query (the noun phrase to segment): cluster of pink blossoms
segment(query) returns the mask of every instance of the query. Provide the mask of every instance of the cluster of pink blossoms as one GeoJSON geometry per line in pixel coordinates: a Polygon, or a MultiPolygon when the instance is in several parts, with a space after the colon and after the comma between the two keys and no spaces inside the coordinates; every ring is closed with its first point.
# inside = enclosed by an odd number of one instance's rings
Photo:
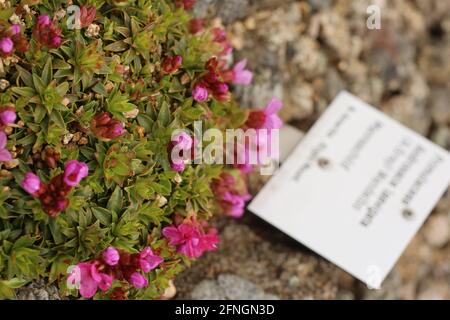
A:
{"type": "Polygon", "coordinates": [[[192,148],[196,145],[197,141],[183,131],[173,137],[171,141],[168,146],[168,150],[170,165],[172,169],[177,172],[183,172],[186,166],[185,161],[192,158],[192,148]]]}
{"type": "Polygon", "coordinates": [[[52,178],[48,184],[43,183],[37,175],[31,172],[26,173],[21,183],[22,188],[34,197],[39,199],[43,210],[51,217],[55,217],[67,208],[69,204],[68,196],[72,189],[78,185],[83,178],[87,177],[89,169],[85,163],[75,160],[71,160],[66,163],[64,172],[52,178]]]}
{"type": "Polygon", "coordinates": [[[264,109],[252,109],[249,114],[248,118],[242,128],[245,130],[252,129],[256,130],[256,141],[245,141],[245,144],[237,147],[243,148],[245,152],[237,152],[236,155],[234,167],[239,169],[245,173],[251,172],[253,167],[250,160],[256,158],[259,164],[263,164],[264,160],[260,155],[266,155],[272,158],[278,157],[278,150],[271,145],[273,131],[282,128],[283,122],[277,114],[282,107],[282,102],[276,98],[273,98],[264,109]]]}
{"type": "MultiPolygon", "coordinates": [[[[148,286],[148,280],[145,274],[158,267],[164,261],[163,258],[153,253],[152,249],[149,247],[144,248],[140,253],[132,254],[121,252],[114,247],[110,247],[105,250],[100,258],[90,261],[79,263],[72,271],[67,280],[70,285],[79,285],[79,291],[82,297],[87,298],[91,298],[96,294],[98,290],[105,291],[110,289],[114,280],[125,281],[135,288],[140,289],[148,286]]],[[[112,291],[111,298],[115,299],[124,298],[123,293],[123,289],[119,287],[112,291]]]]}
{"type": "Polygon", "coordinates": [[[91,122],[91,129],[94,134],[99,138],[105,141],[109,141],[119,137],[125,133],[124,124],[120,121],[114,118],[107,112],[102,112],[94,116],[91,122]]]}
{"type": "Polygon", "coordinates": [[[16,50],[23,52],[27,51],[28,47],[28,41],[22,36],[21,31],[21,26],[18,24],[12,24],[9,28],[2,32],[0,36],[0,54],[3,56],[8,56],[12,54],[16,50]]]}
{"type": "MultiPolygon", "coordinates": [[[[221,28],[215,28],[211,30],[213,37],[213,41],[221,45],[222,49],[218,57],[211,58],[206,64],[207,73],[196,83],[192,91],[192,96],[195,101],[200,102],[207,101],[211,94],[217,101],[227,101],[229,98],[229,89],[228,84],[250,85],[253,77],[253,73],[246,69],[247,60],[242,60],[230,69],[226,69],[226,57],[232,53],[232,47],[227,38],[225,30],[221,28]]],[[[191,22],[191,26],[196,33],[202,26],[200,20],[193,20],[191,22]]]]}
{"type": "MultiPolygon", "coordinates": [[[[52,48],[58,48],[62,42],[62,29],[57,26],[56,23],[47,15],[46,14],[38,16],[38,18],[32,32],[34,38],[42,45],[52,48]]],[[[21,52],[26,52],[29,47],[28,41],[21,32],[21,24],[13,24],[0,34],[0,56],[8,56],[14,53],[15,49],[21,52]]],[[[82,23],[82,26],[86,26],[94,20],[96,12],[94,7],[81,6],[81,15],[80,19],[82,23]]]]}
{"type": "MultiPolygon", "coordinates": [[[[231,68],[227,70],[227,57],[231,54],[233,49],[223,28],[215,28],[211,30],[213,41],[223,47],[217,57],[213,57],[206,62],[206,72],[196,83],[192,91],[192,98],[198,102],[206,102],[211,96],[218,101],[225,101],[229,99],[229,84],[249,85],[253,78],[253,73],[246,69],[247,60],[241,60],[231,68]]],[[[249,116],[246,122],[241,128],[245,130],[252,129],[256,130],[256,141],[245,141],[234,148],[235,155],[234,167],[240,169],[241,174],[249,173],[253,168],[252,160],[256,159],[258,164],[263,164],[266,159],[262,159],[262,155],[272,158],[277,157],[277,150],[271,146],[273,131],[281,128],[283,123],[277,114],[283,103],[274,97],[264,109],[254,109],[249,112],[249,116]]],[[[228,215],[234,217],[241,217],[245,209],[245,204],[251,197],[245,188],[236,188],[236,178],[226,172],[212,183],[212,188],[223,211],[228,215]]],[[[192,149],[193,139],[186,135],[178,137],[180,141],[172,141],[168,147],[169,155],[177,145],[185,146],[179,149],[186,154],[192,149]]],[[[203,31],[204,20],[194,18],[190,23],[190,31],[194,34],[203,31]]],[[[178,160],[171,160],[171,166],[173,170],[179,172],[185,170],[185,158],[179,156],[178,160]]],[[[170,60],[165,63],[170,66],[174,61],[170,60]]],[[[244,174],[241,180],[245,179],[244,174]]]]}
{"type": "MultiPolygon", "coordinates": [[[[216,179],[212,182],[211,187],[214,193],[221,208],[226,215],[236,218],[240,218],[244,214],[245,206],[246,201],[250,200],[251,197],[247,190],[245,183],[243,183],[239,186],[235,177],[229,173],[223,172],[218,179],[216,179]]],[[[242,175],[240,179],[243,179],[242,175]]]]}
{"type": "Polygon", "coordinates": [[[57,48],[61,45],[62,41],[61,35],[62,31],[55,23],[51,21],[50,17],[47,15],[40,15],[37,20],[37,24],[33,30],[33,36],[37,41],[43,45],[45,45],[50,48],[57,48]]]}
{"type": "Polygon", "coordinates": [[[17,116],[14,107],[6,105],[8,106],[0,107],[0,161],[11,161],[12,157],[11,153],[7,150],[6,146],[7,142],[7,136],[5,132],[3,132],[4,128],[9,125],[15,123],[17,116]]]}
{"type": "Polygon", "coordinates": [[[271,144],[273,130],[280,129],[282,125],[282,121],[276,113],[282,108],[282,103],[274,97],[264,109],[255,109],[250,111],[248,119],[241,129],[245,130],[252,129],[256,130],[256,135],[255,140],[245,141],[243,145],[239,145],[234,149],[235,155],[234,167],[240,169],[241,175],[239,180],[229,173],[225,172],[221,174],[220,178],[213,181],[211,187],[217,199],[218,204],[226,215],[236,218],[240,218],[244,214],[245,208],[245,204],[251,197],[248,192],[245,183],[246,174],[252,171],[254,164],[251,160],[256,159],[260,165],[264,163],[261,155],[269,156],[270,158],[274,158],[278,156],[277,151],[271,144]]]}
{"type": "Polygon", "coordinates": [[[219,61],[215,56],[206,62],[206,67],[207,72],[196,84],[192,92],[193,99],[198,102],[202,102],[207,101],[211,94],[216,100],[221,101],[228,101],[230,98],[230,94],[228,85],[224,82],[221,76],[221,72],[219,68],[219,61]]]}
{"type": "Polygon", "coordinates": [[[178,252],[183,254],[189,258],[198,258],[206,251],[211,251],[216,250],[219,242],[219,238],[217,234],[217,229],[208,226],[206,222],[199,222],[191,219],[182,222],[182,223],[163,228],[162,233],[169,241],[169,245],[175,246],[178,252]]]}

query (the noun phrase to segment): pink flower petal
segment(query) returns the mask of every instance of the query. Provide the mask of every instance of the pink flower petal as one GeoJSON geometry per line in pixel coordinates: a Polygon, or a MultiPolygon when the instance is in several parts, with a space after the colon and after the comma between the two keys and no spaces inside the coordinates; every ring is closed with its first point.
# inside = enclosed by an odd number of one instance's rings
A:
{"type": "Polygon", "coordinates": [[[4,149],[6,146],[7,141],[7,137],[5,133],[4,132],[0,132],[0,149],[4,149]]]}
{"type": "Polygon", "coordinates": [[[239,72],[244,70],[247,64],[247,59],[244,59],[242,60],[237,63],[236,64],[233,68],[233,71],[238,73],[239,72]]]}
{"type": "Polygon", "coordinates": [[[8,150],[4,149],[3,149],[1,150],[0,151],[0,161],[10,161],[12,160],[12,156],[10,152],[8,150]]]}
{"type": "Polygon", "coordinates": [[[282,107],[283,105],[281,101],[275,97],[272,98],[272,99],[266,107],[264,111],[264,112],[266,115],[270,115],[274,114],[279,111],[282,107]]]}

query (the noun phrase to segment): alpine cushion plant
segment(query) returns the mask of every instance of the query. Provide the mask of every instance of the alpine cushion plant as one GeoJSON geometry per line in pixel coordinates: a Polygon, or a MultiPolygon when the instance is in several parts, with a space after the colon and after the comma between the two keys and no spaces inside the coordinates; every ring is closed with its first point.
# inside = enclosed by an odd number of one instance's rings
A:
{"type": "Polygon", "coordinates": [[[192,150],[199,142],[194,133],[194,121],[201,121],[203,129],[274,128],[280,125],[275,113],[280,104],[273,105],[264,111],[245,111],[233,100],[230,90],[234,84],[248,85],[253,74],[245,68],[246,60],[230,67],[227,62],[232,50],[224,29],[207,29],[205,21],[193,20],[187,11],[195,1],[135,0],[94,0],[74,2],[80,10],[69,10],[67,1],[5,1],[0,10],[0,79],[7,85],[0,93],[0,298],[14,298],[14,289],[41,278],[58,286],[63,296],[103,299],[159,299],[172,279],[196,258],[218,247],[218,231],[207,223],[214,213],[221,212],[234,217],[241,216],[248,198],[244,169],[218,164],[191,164],[192,150]],[[180,158],[171,158],[173,151],[179,151],[180,158]],[[179,128],[186,133],[171,136],[179,128]]]}

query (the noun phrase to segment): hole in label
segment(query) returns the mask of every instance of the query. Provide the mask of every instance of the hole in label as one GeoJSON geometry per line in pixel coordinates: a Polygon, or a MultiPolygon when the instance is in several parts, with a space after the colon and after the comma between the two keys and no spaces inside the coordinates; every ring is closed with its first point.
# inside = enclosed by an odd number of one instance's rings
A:
{"type": "Polygon", "coordinates": [[[410,220],[414,217],[414,214],[412,210],[408,209],[404,209],[402,213],[402,214],[405,219],[410,220]]]}
{"type": "Polygon", "coordinates": [[[330,167],[331,165],[331,164],[330,160],[329,160],[325,158],[319,158],[317,161],[318,166],[323,169],[326,169],[330,167]]]}

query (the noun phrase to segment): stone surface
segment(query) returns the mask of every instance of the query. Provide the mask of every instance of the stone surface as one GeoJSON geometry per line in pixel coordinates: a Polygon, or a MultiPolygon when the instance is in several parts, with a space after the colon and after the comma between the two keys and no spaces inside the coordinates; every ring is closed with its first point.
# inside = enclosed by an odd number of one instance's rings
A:
{"type": "Polygon", "coordinates": [[[201,282],[193,289],[190,297],[195,300],[278,300],[277,296],[265,293],[264,291],[255,284],[240,277],[229,274],[222,274],[218,276],[217,280],[205,280],[201,282]]]}
{"type": "Polygon", "coordinates": [[[47,284],[43,279],[38,281],[17,290],[16,294],[17,300],[61,300],[57,287],[47,284]]]}

